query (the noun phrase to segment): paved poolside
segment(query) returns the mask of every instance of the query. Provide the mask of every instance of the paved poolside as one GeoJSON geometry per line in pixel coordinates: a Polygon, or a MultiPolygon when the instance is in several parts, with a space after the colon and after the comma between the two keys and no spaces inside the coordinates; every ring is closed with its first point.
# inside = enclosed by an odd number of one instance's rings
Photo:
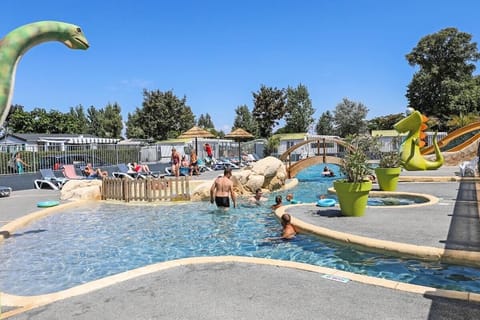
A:
{"type": "MultiPolygon", "coordinates": [[[[480,304],[443,296],[443,291],[379,280],[377,285],[368,284],[375,279],[336,272],[340,277],[348,277],[353,280],[345,283],[327,279],[321,276],[328,270],[301,264],[230,257],[225,257],[224,263],[218,259],[191,259],[151,268],[154,272],[143,273],[139,276],[49,304],[12,316],[12,319],[284,319],[480,319],[480,304]]],[[[305,210],[295,207],[292,212],[295,217],[315,225],[360,236],[435,248],[447,248],[480,252],[480,244],[475,237],[479,235],[474,226],[478,227],[478,204],[476,197],[475,182],[456,182],[416,183],[408,182],[399,184],[399,190],[436,195],[439,200],[438,204],[411,209],[390,209],[368,208],[364,218],[357,219],[325,214],[318,214],[318,208],[311,206],[305,210]]],[[[36,202],[43,200],[59,199],[59,192],[44,190],[15,191],[10,198],[0,198],[1,214],[1,225],[10,220],[36,210],[36,202]]],[[[437,176],[454,177],[458,168],[452,167],[430,172],[403,172],[401,176],[437,176]]],[[[479,301],[478,295],[459,294],[460,298],[479,301]]],[[[200,176],[212,178],[221,172],[215,172],[200,176]]],[[[15,308],[4,307],[4,311],[9,311],[15,308]]]]}

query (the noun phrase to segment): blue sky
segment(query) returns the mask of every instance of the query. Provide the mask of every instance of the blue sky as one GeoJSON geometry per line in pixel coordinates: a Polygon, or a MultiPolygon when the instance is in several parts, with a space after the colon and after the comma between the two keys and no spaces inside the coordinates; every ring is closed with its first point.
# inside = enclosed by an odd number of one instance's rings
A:
{"type": "Polygon", "coordinates": [[[314,107],[316,120],[326,110],[332,110],[344,98],[365,104],[369,109],[368,118],[405,111],[407,103],[404,93],[416,70],[406,62],[405,55],[413,49],[421,38],[447,27],[454,27],[473,35],[473,42],[480,42],[480,1],[411,0],[393,1],[301,0],[184,1],[140,0],[31,1],[1,0],[0,38],[20,25],[42,20],[58,20],[80,25],[91,45],[87,51],[70,50],[57,42],[44,43],[29,50],[20,61],[17,71],[13,103],[23,105],[29,110],[35,107],[52,108],[64,112],[77,105],[103,107],[109,103],[117,102],[121,106],[123,119],[143,103],[142,89],[172,91],[179,97],[185,96],[195,116],[209,112],[217,129],[230,132],[237,106],[245,104],[253,110],[252,92],[257,92],[262,84],[278,88],[295,87],[301,83],[307,86],[314,107]]]}

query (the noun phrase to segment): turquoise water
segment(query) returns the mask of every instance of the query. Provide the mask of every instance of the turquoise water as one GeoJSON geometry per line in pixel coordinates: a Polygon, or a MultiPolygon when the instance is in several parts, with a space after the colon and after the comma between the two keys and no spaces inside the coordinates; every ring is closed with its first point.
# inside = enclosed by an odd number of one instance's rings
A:
{"type": "MultiPolygon", "coordinates": [[[[480,269],[405,259],[364,252],[323,241],[313,235],[299,235],[292,241],[267,242],[265,238],[280,235],[280,225],[269,209],[274,195],[270,195],[268,203],[261,207],[242,204],[239,209],[231,209],[227,212],[218,210],[207,202],[168,206],[97,204],[53,215],[40,220],[15,233],[0,246],[0,281],[2,291],[13,294],[32,295],[54,292],[110,275],[158,262],[188,257],[203,256],[235,255],[290,260],[334,268],[367,275],[440,288],[480,293],[480,269]]],[[[294,191],[296,196],[313,194],[321,182],[327,189],[331,181],[320,178],[316,181],[302,181],[294,191]],[[316,188],[309,186],[313,182],[316,188]]],[[[314,167],[307,172],[307,180],[317,173],[314,167]]]]}

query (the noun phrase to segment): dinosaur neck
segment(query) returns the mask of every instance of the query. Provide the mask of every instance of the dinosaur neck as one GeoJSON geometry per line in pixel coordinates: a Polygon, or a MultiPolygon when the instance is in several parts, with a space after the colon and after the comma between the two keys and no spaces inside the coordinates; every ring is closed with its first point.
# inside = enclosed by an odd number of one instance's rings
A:
{"type": "Polygon", "coordinates": [[[54,21],[43,21],[25,25],[14,30],[7,34],[0,42],[0,126],[4,123],[10,108],[13,91],[16,67],[23,54],[30,48],[43,42],[50,41],[62,41],[66,39],[68,30],[67,28],[68,24],[54,21]]]}
{"type": "Polygon", "coordinates": [[[419,137],[419,131],[417,130],[410,130],[405,140],[407,140],[414,139],[419,137]]]}
{"type": "Polygon", "coordinates": [[[52,21],[43,21],[24,25],[8,33],[0,44],[0,49],[2,53],[1,59],[11,63],[18,60],[22,56],[25,51],[34,46],[43,42],[52,41],[64,41],[68,36],[68,24],[62,22],[52,21]]]}

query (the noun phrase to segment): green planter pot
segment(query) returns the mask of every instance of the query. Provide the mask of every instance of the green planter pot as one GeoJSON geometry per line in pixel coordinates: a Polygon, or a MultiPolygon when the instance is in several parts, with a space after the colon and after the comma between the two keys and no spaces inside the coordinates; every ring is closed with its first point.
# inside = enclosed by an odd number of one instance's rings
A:
{"type": "Polygon", "coordinates": [[[386,191],[395,191],[397,188],[398,180],[401,170],[400,166],[395,168],[375,168],[375,171],[378,183],[381,190],[386,191]]]}
{"type": "Polygon", "coordinates": [[[334,185],[342,213],[347,216],[363,216],[367,205],[369,191],[372,189],[372,181],[366,181],[358,183],[352,183],[339,180],[334,181],[334,185]]]}

